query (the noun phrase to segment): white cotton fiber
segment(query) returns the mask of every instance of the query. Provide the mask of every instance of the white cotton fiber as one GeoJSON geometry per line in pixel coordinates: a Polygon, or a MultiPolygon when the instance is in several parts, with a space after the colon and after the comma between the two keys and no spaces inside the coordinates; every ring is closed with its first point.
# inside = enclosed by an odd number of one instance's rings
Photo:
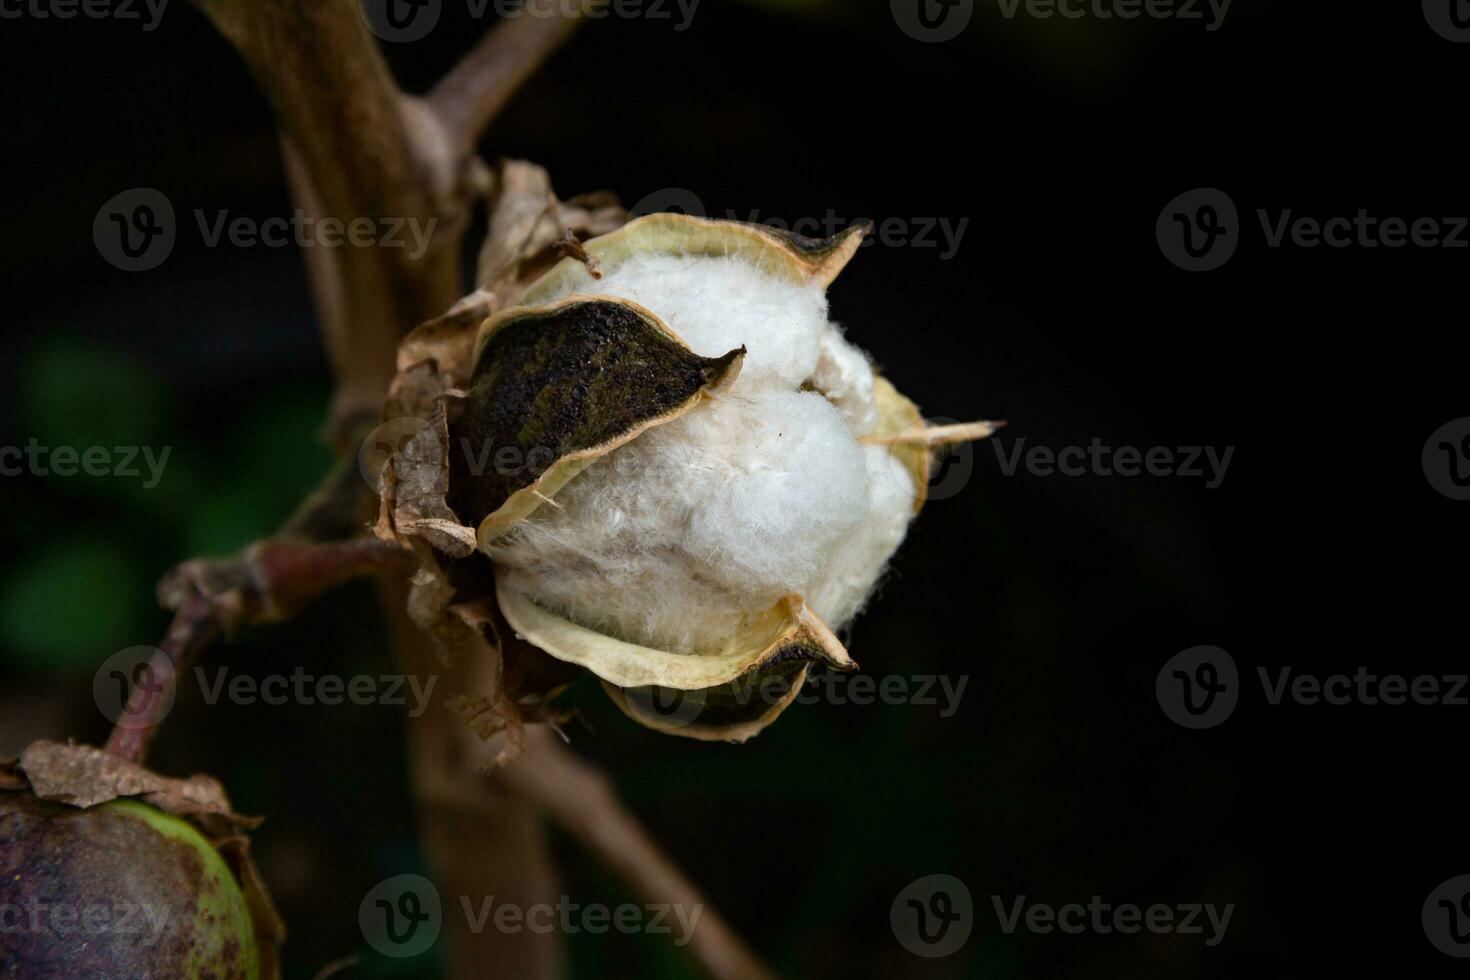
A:
{"type": "Polygon", "coordinates": [[[788,584],[819,578],[832,547],[861,523],[868,500],[867,478],[860,450],[838,411],[817,392],[764,392],[744,398],[728,398],[704,411],[691,412],[671,441],[698,448],[700,468],[689,468],[680,494],[692,504],[683,543],[693,554],[703,556],[731,588],[746,585],[765,595],[788,584]]]}
{"type": "Polygon", "coordinates": [[[866,516],[856,532],[844,538],[832,554],[826,573],[817,580],[806,597],[810,606],[829,623],[846,623],[860,611],[873,589],[877,576],[903,540],[914,511],[916,489],[911,473],[884,446],[862,446],[869,496],[866,516]]]}
{"type": "Polygon", "coordinates": [[[874,393],[874,377],[872,368],[865,354],[845,340],[836,324],[824,324],[820,332],[818,357],[810,379],[811,386],[824,394],[844,414],[852,431],[860,433],[872,430],[876,424],[878,415],[874,393]]]}
{"type": "Polygon", "coordinates": [[[674,421],[651,429],[589,467],[490,549],[511,587],[589,627],[660,649],[693,654],[710,651],[788,594],[799,593],[832,628],[840,628],[859,611],[906,530],[913,512],[914,490],[909,474],[884,447],[857,441],[877,423],[872,371],[866,357],[827,322],[823,290],[780,282],[741,260],[699,257],[667,262],[626,262],[596,283],[596,292],[632,300],[654,312],[701,354],[713,356],[744,345],[748,351],[739,380],[674,421]]]}

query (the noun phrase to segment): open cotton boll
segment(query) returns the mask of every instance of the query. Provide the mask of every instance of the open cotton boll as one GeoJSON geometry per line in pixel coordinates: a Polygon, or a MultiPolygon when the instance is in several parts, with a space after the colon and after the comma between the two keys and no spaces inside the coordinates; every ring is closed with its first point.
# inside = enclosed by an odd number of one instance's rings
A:
{"type": "MultiPolygon", "coordinates": [[[[555,507],[542,507],[494,547],[493,558],[509,572],[509,585],[576,621],[649,646],[693,654],[718,647],[730,633],[789,594],[815,588],[829,573],[845,541],[864,538],[863,525],[871,519],[873,499],[867,456],[836,409],[818,393],[762,391],[743,395],[723,395],[678,420],[652,430],[592,465],[558,494],[555,507]]],[[[864,573],[870,587],[888,554],[882,554],[870,570],[852,567],[856,558],[874,558],[869,548],[847,559],[835,594],[846,598],[864,573]]],[[[907,515],[912,500],[905,499],[895,513],[907,515]]]]}
{"type": "MultiPolygon", "coordinates": [[[[644,215],[594,238],[560,240],[565,257],[546,269],[547,237],[563,227],[546,219],[540,192],[526,213],[540,215],[529,246],[493,278],[491,293],[415,330],[397,353],[400,366],[384,415],[431,412],[380,466],[364,445],[363,473],[385,476],[376,535],[411,549],[420,562],[409,609],[422,626],[462,634],[467,611],[491,614],[519,640],[502,648],[508,671],[534,650],[593,674],[622,713],[650,729],[703,740],[746,741],[796,702],[808,670],[851,670],[857,666],[838,633],[862,610],[925,496],[934,447],[988,436],[999,421],[933,426],[828,319],[826,292],[872,228],[865,222],[820,241],[757,225],[667,213],[644,215]]],[[[506,705],[505,727],[544,718],[529,687],[506,705]]]]}
{"type": "Polygon", "coordinates": [[[697,353],[713,357],[743,346],[747,352],[737,380],[675,420],[648,430],[595,462],[488,549],[507,585],[585,627],[646,646],[687,654],[713,652],[785,597],[797,593],[831,627],[840,628],[861,609],[913,517],[914,487],[908,471],[886,447],[859,443],[878,421],[874,373],[868,358],[827,320],[827,301],[821,287],[789,283],[742,259],[728,256],[662,256],[630,258],[609,268],[601,279],[563,287],[631,301],[657,315],[697,353]]]}
{"type": "Polygon", "coordinates": [[[630,300],[655,313],[698,354],[714,358],[744,345],[748,351],[733,390],[737,392],[768,388],[797,390],[817,366],[821,336],[828,330],[826,297],[821,287],[793,284],[768,274],[750,262],[732,258],[705,256],[649,256],[625,261],[578,290],[630,300]]]}

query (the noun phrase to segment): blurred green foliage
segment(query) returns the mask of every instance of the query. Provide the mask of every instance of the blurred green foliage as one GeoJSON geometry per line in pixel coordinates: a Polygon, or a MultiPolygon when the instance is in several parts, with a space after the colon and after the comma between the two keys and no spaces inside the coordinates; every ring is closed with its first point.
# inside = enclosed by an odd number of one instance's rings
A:
{"type": "MultiPolygon", "coordinates": [[[[160,483],[145,489],[143,478],[52,475],[9,483],[7,502],[22,518],[11,527],[12,547],[0,583],[0,668],[61,676],[71,684],[118,648],[156,642],[167,619],[155,606],[151,585],[171,564],[189,556],[226,553],[271,532],[330,467],[332,457],[316,437],[330,390],[289,378],[268,389],[228,394],[183,392],[122,353],[63,338],[36,345],[26,362],[17,431],[48,446],[147,446],[171,449],[160,483]]],[[[980,790],[956,779],[935,717],[882,705],[858,712],[827,706],[792,709],[773,730],[744,747],[716,746],[653,735],[621,716],[589,676],[575,683],[563,701],[581,712],[572,736],[619,775],[619,791],[679,861],[699,868],[700,885],[784,976],[802,976],[860,964],[868,938],[849,935],[903,883],[930,869],[951,870],[971,845],[966,825],[980,790]],[[710,860],[728,849],[701,835],[701,826],[740,840],[741,861],[710,860]],[[862,801],[860,812],[833,813],[833,800],[862,801]],[[781,895],[779,915],[750,894],[781,895]],[[768,835],[772,824],[792,826],[791,834],[768,835]]],[[[206,712],[193,699],[179,708],[178,730],[194,732],[191,762],[223,779],[241,811],[274,815],[255,837],[297,938],[288,948],[288,976],[305,980],[337,955],[358,954],[351,976],[393,980],[437,975],[441,949],[407,960],[377,955],[357,940],[354,899],[378,877],[426,871],[408,818],[399,716],[373,707],[328,713],[220,704],[206,712]],[[290,881],[302,847],[311,851],[313,874],[356,875],[332,885],[290,881]],[[305,834],[290,823],[307,812],[321,825],[305,834]],[[324,902],[331,908],[324,923],[301,913],[324,902]]],[[[370,588],[363,586],[322,601],[289,627],[251,632],[211,653],[210,666],[257,674],[303,668],[318,673],[377,674],[389,663],[370,588]]],[[[699,975],[666,935],[574,933],[565,938],[570,976],[640,975],[679,978],[699,975]]],[[[577,903],[642,904],[568,839],[556,837],[564,892],[577,903]]],[[[934,668],[903,633],[889,634],[878,620],[864,633],[865,649],[884,648],[887,670],[918,674],[934,668]]],[[[1001,979],[1021,976],[1015,949],[996,936],[959,969],[1001,979]]],[[[997,761],[972,745],[968,762],[979,770],[997,761]]],[[[445,914],[458,914],[458,899],[448,896],[445,914]]]]}
{"type": "Polygon", "coordinates": [[[135,555],[119,543],[102,538],[67,540],[38,550],[33,555],[10,566],[0,578],[0,646],[11,666],[33,671],[80,672],[94,670],[98,662],[110,652],[133,644],[127,639],[139,637],[147,616],[147,592],[134,601],[125,599],[125,590],[132,584],[147,580],[135,555]],[[93,601],[97,596],[110,596],[110,601],[93,601]]]}
{"type": "Polygon", "coordinates": [[[11,517],[7,560],[0,574],[0,661],[6,667],[32,672],[85,672],[117,649],[156,641],[161,619],[150,586],[170,564],[190,555],[226,553],[271,531],[328,469],[332,457],[315,435],[329,395],[326,385],[292,386],[242,399],[222,432],[212,420],[197,422],[180,413],[181,400],[167,382],[134,358],[73,337],[52,336],[36,344],[23,361],[14,445],[35,444],[46,449],[103,447],[116,467],[124,457],[119,448],[140,449],[130,458],[137,475],[38,474],[7,480],[6,504],[11,517]],[[144,447],[161,466],[159,480],[152,486],[144,447]]]}

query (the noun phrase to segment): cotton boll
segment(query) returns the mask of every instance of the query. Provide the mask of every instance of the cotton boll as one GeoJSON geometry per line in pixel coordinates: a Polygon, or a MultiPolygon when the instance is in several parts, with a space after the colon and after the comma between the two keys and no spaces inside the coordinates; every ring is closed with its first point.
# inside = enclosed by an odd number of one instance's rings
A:
{"type": "Polygon", "coordinates": [[[579,286],[579,290],[630,300],[655,313],[700,355],[714,357],[743,346],[748,350],[733,390],[737,392],[776,388],[795,391],[817,366],[821,334],[827,329],[827,300],[821,287],[796,285],[768,274],[749,262],[717,256],[656,256],[628,260],[610,269],[601,279],[579,286]]]}
{"type": "Polygon", "coordinates": [[[868,505],[864,521],[855,533],[845,536],[833,553],[821,576],[809,587],[806,596],[809,605],[834,628],[847,624],[863,607],[888,562],[903,540],[913,516],[916,489],[910,471],[882,446],[862,446],[867,477],[868,505]]]}
{"type": "Polygon", "coordinates": [[[744,623],[825,574],[844,539],[858,534],[871,509],[866,457],[837,410],[817,393],[764,391],[743,395],[724,394],[671,423],[654,429],[591,466],[557,495],[556,506],[543,506],[493,549],[492,557],[509,572],[508,584],[580,623],[652,646],[691,654],[716,648],[744,623]]]}
{"type": "Polygon", "coordinates": [[[654,312],[698,353],[714,357],[743,346],[747,352],[738,380],[672,422],[650,429],[589,467],[488,550],[509,587],[588,627],[643,645],[690,654],[714,651],[785,596],[797,593],[833,628],[845,624],[859,611],[900,542],[913,513],[914,485],[908,472],[885,447],[858,443],[878,422],[873,370],[866,356],[828,322],[824,291],[785,282],[738,258],[700,256],[643,256],[610,267],[602,279],[567,288],[630,300],[654,312]]]}
{"type": "Polygon", "coordinates": [[[866,354],[845,339],[837,325],[829,323],[821,330],[817,363],[809,380],[811,386],[825,395],[842,413],[855,433],[868,433],[876,426],[878,416],[874,391],[874,372],[866,354]]]}

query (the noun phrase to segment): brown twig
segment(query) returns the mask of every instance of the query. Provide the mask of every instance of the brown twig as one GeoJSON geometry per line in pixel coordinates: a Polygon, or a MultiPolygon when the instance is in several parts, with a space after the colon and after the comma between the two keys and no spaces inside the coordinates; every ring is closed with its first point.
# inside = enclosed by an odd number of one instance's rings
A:
{"type": "Polygon", "coordinates": [[[325,965],[313,976],[312,980],[327,980],[359,964],[360,958],[354,954],[339,958],[325,965]]]}
{"type": "Polygon", "coordinates": [[[158,585],[162,605],[175,610],[174,620],[146,667],[148,682],[136,684],[122,718],[115,726],[105,746],[107,752],[140,764],[171,702],[169,694],[202,653],[217,639],[244,626],[279,622],[289,618],[314,599],[339,584],[412,564],[408,552],[372,537],[364,536],[350,540],[324,543],[269,539],[254,543],[232,558],[217,560],[192,560],[175,567],[158,585]]]}
{"type": "Polygon", "coordinates": [[[485,190],[485,170],[473,151],[476,138],[547,54],[570,34],[581,17],[520,15],[500,23],[449,73],[426,100],[405,96],[396,86],[354,0],[195,0],[244,58],[275,112],[281,127],[287,176],[296,202],[309,217],[349,222],[362,217],[394,221],[427,239],[425,251],[348,243],[307,256],[308,271],[337,383],[330,429],[340,445],[345,419],[378,409],[393,373],[395,345],[409,329],[443,312],[461,295],[460,264],[473,201],[485,190]]]}
{"type": "Polygon", "coordinates": [[[215,640],[244,626],[279,622],[292,616],[310,601],[336,585],[404,565],[409,556],[400,549],[363,533],[374,500],[353,459],[339,464],[287,520],[276,537],[253,543],[233,557],[213,560],[196,559],[177,565],[157,586],[161,605],[175,611],[171,625],[145,669],[151,682],[136,684],[122,718],[108,737],[107,752],[141,764],[153,736],[171,702],[166,694],[215,640]]]}
{"type": "Polygon", "coordinates": [[[665,903],[700,912],[688,948],[709,975],[724,980],[748,980],[772,976],[740,938],[618,799],[607,778],[562,746],[555,735],[543,726],[534,726],[528,731],[525,751],[493,775],[547,813],[626,882],[644,901],[665,903]]]}
{"type": "Polygon", "coordinates": [[[132,762],[142,763],[154,732],[171,702],[165,693],[173,688],[176,678],[190,669],[194,661],[222,632],[222,626],[211,603],[199,596],[193,596],[180,605],[164,638],[146,666],[146,676],[155,682],[136,684],[123,715],[129,720],[115,725],[105,745],[106,752],[132,762]]]}
{"type": "MultiPolygon", "coordinates": [[[[353,0],[195,0],[244,58],[279,118],[292,195],[307,214],[347,221],[360,217],[421,221],[431,238],[424,255],[377,247],[331,249],[308,259],[310,278],[337,384],[331,427],[339,449],[350,446],[349,422],[375,416],[395,368],[395,348],[405,331],[442,313],[459,297],[462,242],[473,199],[485,188],[474,142],[518,87],[581,18],[524,16],[498,24],[424,100],[404,96],[397,88],[353,0]]],[[[703,907],[689,948],[713,976],[736,978],[769,976],[760,963],[620,804],[603,778],[542,734],[519,760],[487,781],[475,778],[478,766],[464,739],[484,749],[452,712],[426,712],[409,727],[425,848],[450,890],[465,895],[484,887],[528,901],[554,893],[555,879],[535,809],[551,814],[649,900],[703,907]]],[[[487,930],[481,936],[451,936],[450,972],[457,977],[558,975],[561,960],[553,936],[518,937],[513,944],[487,930]]],[[[215,593],[203,588],[180,598],[169,662],[183,665],[230,624],[215,593]]],[[[441,669],[427,635],[407,624],[405,582],[383,589],[406,670],[441,669]]],[[[150,728],[137,737],[116,733],[108,747],[142,755],[150,728]]],[[[284,614],[290,606],[246,597],[244,604],[284,614]]],[[[218,566],[195,566],[193,572],[219,572],[218,566]]],[[[311,592],[285,590],[298,599],[311,592]]]]}
{"type": "MultiPolygon", "coordinates": [[[[423,851],[442,896],[495,896],[501,901],[525,908],[558,901],[561,885],[547,845],[545,827],[535,807],[498,782],[479,777],[497,750],[474,735],[458,713],[444,706],[409,719],[408,735],[413,798],[423,851]]],[[[560,938],[553,932],[508,932],[496,929],[472,929],[467,915],[445,916],[445,975],[452,980],[479,980],[496,975],[524,980],[550,980],[565,974],[560,938]]],[[[471,646],[455,650],[446,663],[443,647],[408,617],[407,587],[403,582],[385,582],[381,588],[396,658],[405,674],[439,676],[438,691],[465,694],[493,689],[499,660],[484,640],[465,639],[471,646]]]]}
{"type": "Polygon", "coordinates": [[[312,217],[330,217],[345,223],[361,218],[398,222],[402,241],[409,222],[429,239],[422,255],[407,247],[351,244],[319,251],[330,254],[335,273],[320,268],[327,259],[311,259],[311,277],[324,313],[323,335],[337,378],[334,418],[377,408],[392,376],[396,343],[408,329],[447,308],[460,294],[460,252],[475,188],[467,185],[466,162],[450,153],[440,127],[421,101],[405,98],[394,83],[355,0],[195,0],[242,56],[271,104],[289,147],[288,164],[297,201],[312,217]]]}
{"type": "Polygon", "coordinates": [[[475,142],[522,84],[555,48],[565,41],[583,20],[584,4],[568,15],[558,13],[542,16],[523,10],[515,17],[501,21],[438,83],[428,97],[429,105],[444,127],[454,151],[463,156],[473,154],[475,142]]]}

